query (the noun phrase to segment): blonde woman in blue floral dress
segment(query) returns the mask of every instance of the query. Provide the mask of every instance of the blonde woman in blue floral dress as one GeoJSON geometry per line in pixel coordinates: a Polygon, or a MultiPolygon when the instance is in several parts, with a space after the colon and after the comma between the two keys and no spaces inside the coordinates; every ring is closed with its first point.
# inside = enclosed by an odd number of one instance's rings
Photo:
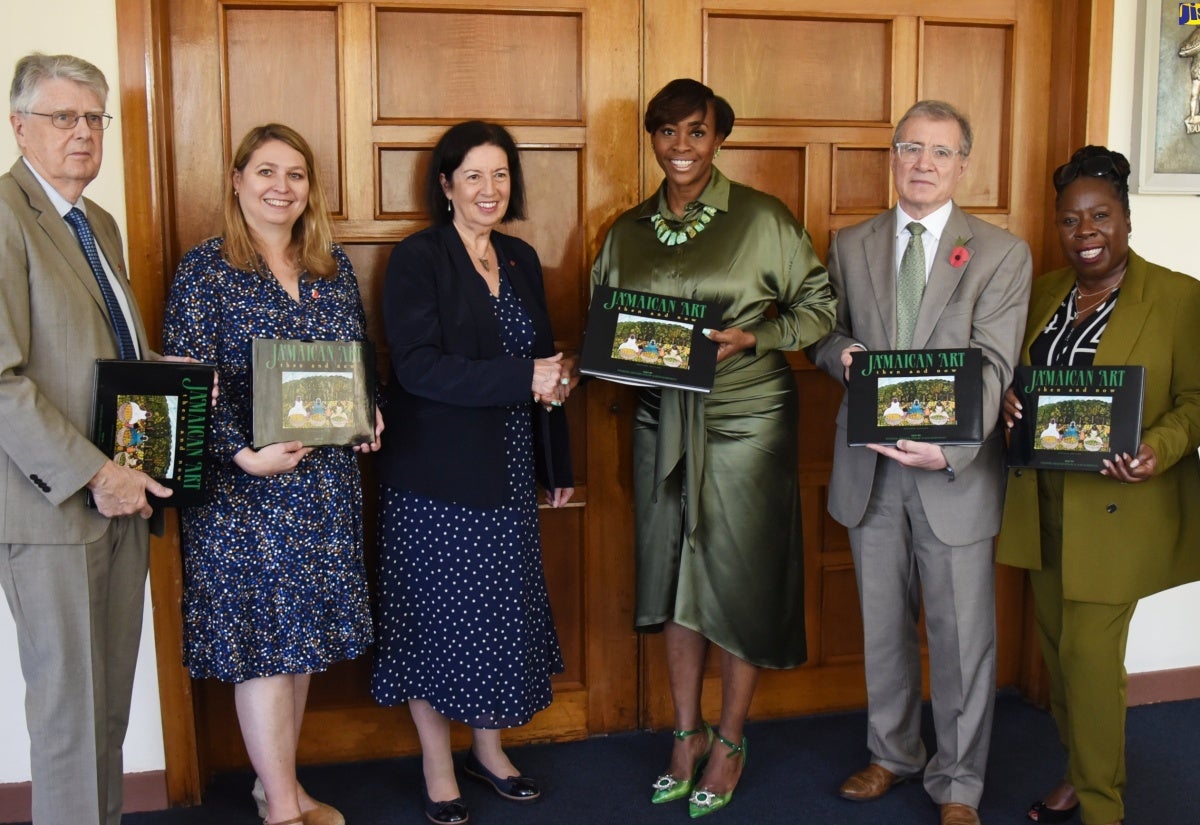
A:
{"type": "MultiPolygon", "coordinates": [[[[251,339],[366,340],[365,318],[350,259],[332,242],[328,212],[309,144],[288,126],[270,124],[250,130],[235,154],[225,196],[224,233],[191,249],[178,266],[168,303],[164,331],[164,352],[217,364],[222,396],[214,411],[207,504],[182,511],[184,575],[184,661],[193,678],[214,677],[233,684],[239,722],[249,756],[261,782],[254,787],[260,815],[267,825],[343,825],[345,819],[332,807],[312,799],[296,781],[295,755],[311,674],[364,653],[373,640],[362,549],[362,497],[357,459],[350,447],[305,448],[298,442],[277,443],[255,450],[251,446],[251,339]]],[[[378,450],[378,424],[376,442],[353,450],[378,450]]]]}

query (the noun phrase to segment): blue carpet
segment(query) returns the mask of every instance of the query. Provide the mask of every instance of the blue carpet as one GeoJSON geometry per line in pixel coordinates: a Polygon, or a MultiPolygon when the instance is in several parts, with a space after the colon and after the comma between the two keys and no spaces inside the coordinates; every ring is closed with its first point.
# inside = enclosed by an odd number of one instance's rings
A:
{"type": "MultiPolygon", "coordinates": [[[[829,825],[937,825],[937,811],[918,781],[900,785],[879,801],[853,804],[836,796],[837,787],[848,774],[866,765],[865,715],[859,712],[750,723],[748,769],[729,808],[705,819],[713,825],[743,825],[778,822],[829,825]]],[[[511,755],[523,772],[543,780],[543,799],[526,807],[505,802],[480,785],[460,776],[461,789],[471,809],[471,823],[530,825],[690,822],[685,801],[657,807],[649,804],[649,785],[668,760],[668,733],[623,733],[578,742],[513,748],[511,755]]],[[[1128,717],[1128,763],[1127,824],[1194,825],[1200,821],[1200,766],[1191,747],[1200,729],[1200,700],[1132,708],[1128,717]]],[[[1064,758],[1050,717],[1007,690],[998,696],[989,768],[980,813],[984,825],[1022,824],[1024,809],[1063,776],[1064,758]]],[[[426,822],[419,803],[420,759],[407,758],[302,768],[301,779],[313,795],[342,809],[349,825],[385,825],[426,822]]],[[[203,807],[125,816],[126,825],[256,825],[247,772],[217,776],[206,791],[203,807]]],[[[926,708],[926,742],[931,739],[926,708]]]]}

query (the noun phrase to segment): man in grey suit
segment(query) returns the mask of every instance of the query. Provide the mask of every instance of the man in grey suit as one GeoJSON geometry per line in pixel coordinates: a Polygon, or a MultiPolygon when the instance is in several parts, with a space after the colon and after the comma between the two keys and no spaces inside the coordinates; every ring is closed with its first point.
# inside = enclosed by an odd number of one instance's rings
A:
{"type": "Polygon", "coordinates": [[[941,809],[942,825],[976,825],[990,737],[995,681],[995,620],[993,578],[993,539],[999,530],[1003,492],[1003,433],[996,427],[1002,394],[1010,381],[1024,329],[1031,274],[1030,252],[1025,242],[960,210],[951,198],[969,163],[972,139],[969,121],[949,104],[921,100],[906,113],[895,130],[891,162],[898,207],[836,234],[827,265],[838,303],[836,329],[807,352],[822,369],[843,382],[854,350],[980,348],[983,353],[983,401],[986,435],[981,446],[944,446],[902,439],[896,446],[847,447],[847,405],[841,405],[829,499],[829,513],[849,530],[863,616],[870,764],[843,783],[840,794],[857,802],[877,799],[895,783],[924,774],[924,787],[941,809]],[[917,618],[924,598],[937,752],[928,760],[920,735],[921,666],[917,618]]]}
{"type": "Polygon", "coordinates": [[[73,56],[32,54],[18,61],[10,95],[10,121],[22,156],[0,180],[0,465],[0,580],[14,618],[21,666],[26,685],[26,715],[31,741],[33,820],[36,825],[116,825],[120,822],[123,777],[121,751],[127,725],[142,616],[148,550],[147,521],[152,514],[146,492],[164,497],[171,492],[141,472],[117,465],[88,439],[94,359],[152,357],[126,274],[119,233],[113,218],[81,194],[101,168],[108,85],[94,65],[73,56]],[[86,507],[85,494],[90,490],[96,507],[86,507]]]}

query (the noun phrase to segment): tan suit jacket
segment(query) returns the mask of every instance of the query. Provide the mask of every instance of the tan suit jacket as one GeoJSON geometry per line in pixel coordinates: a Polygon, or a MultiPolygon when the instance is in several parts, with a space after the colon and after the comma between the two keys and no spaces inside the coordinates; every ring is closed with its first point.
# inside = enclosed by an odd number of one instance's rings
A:
{"type": "MultiPolygon", "coordinates": [[[[1031,257],[1026,242],[953,206],[928,277],[912,342],[913,349],[978,347],[983,350],[983,402],[986,436],[983,446],[949,446],[942,448],[957,477],[952,483],[944,473],[922,472],[915,475],[923,508],[936,538],[948,545],[963,546],[995,535],[999,529],[1003,491],[1002,434],[994,427],[1004,389],[1009,385],[1024,328],[1031,275],[1031,257]],[[970,260],[960,268],[950,265],[951,252],[959,242],[970,251],[970,260]]],[[[843,381],[842,350],[856,342],[871,350],[894,349],[896,317],[895,211],[889,210],[871,219],[838,232],[831,247],[828,268],[838,307],[836,329],[807,351],[811,360],[839,381],[843,381]]],[[[847,447],[847,401],[844,397],[839,411],[828,509],[837,522],[852,528],[861,522],[873,489],[877,460],[889,460],[864,447],[847,447]]]]}
{"type": "MultiPolygon", "coordinates": [[[[1157,470],[1151,480],[1125,485],[1098,473],[1064,472],[1062,574],[1065,599],[1120,605],[1179,584],[1200,579],[1200,459],[1197,455],[1200,433],[1200,281],[1149,263],[1131,251],[1119,297],[1096,352],[1095,364],[1146,366],[1142,440],[1156,452],[1157,470]]],[[[996,560],[1011,566],[1042,569],[1037,470],[1011,469],[996,560]]],[[[1074,271],[1065,268],[1042,276],[1035,282],[1022,360],[1029,364],[1029,349],[1072,287],[1074,271]]]]}
{"type": "MultiPolygon", "coordinates": [[[[84,486],[107,459],[89,440],[95,358],[117,358],[117,345],[100,290],[77,239],[23,160],[19,159],[6,175],[0,176],[0,544],[86,544],[100,537],[109,520],[85,506],[84,486]]],[[[112,217],[88,199],[86,213],[100,248],[118,278],[132,312],[133,330],[143,355],[149,354],[146,334],[128,285],[119,231],[112,217]]]]}

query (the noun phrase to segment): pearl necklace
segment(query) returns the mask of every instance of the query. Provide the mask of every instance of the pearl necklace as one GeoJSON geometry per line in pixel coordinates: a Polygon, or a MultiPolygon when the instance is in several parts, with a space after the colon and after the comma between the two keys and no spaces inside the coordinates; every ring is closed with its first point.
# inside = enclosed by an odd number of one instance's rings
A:
{"type": "Polygon", "coordinates": [[[658,211],[651,216],[651,222],[654,228],[657,239],[666,246],[673,246],[684,243],[703,231],[718,211],[716,207],[704,205],[694,219],[684,219],[682,228],[674,229],[658,211]]]}

